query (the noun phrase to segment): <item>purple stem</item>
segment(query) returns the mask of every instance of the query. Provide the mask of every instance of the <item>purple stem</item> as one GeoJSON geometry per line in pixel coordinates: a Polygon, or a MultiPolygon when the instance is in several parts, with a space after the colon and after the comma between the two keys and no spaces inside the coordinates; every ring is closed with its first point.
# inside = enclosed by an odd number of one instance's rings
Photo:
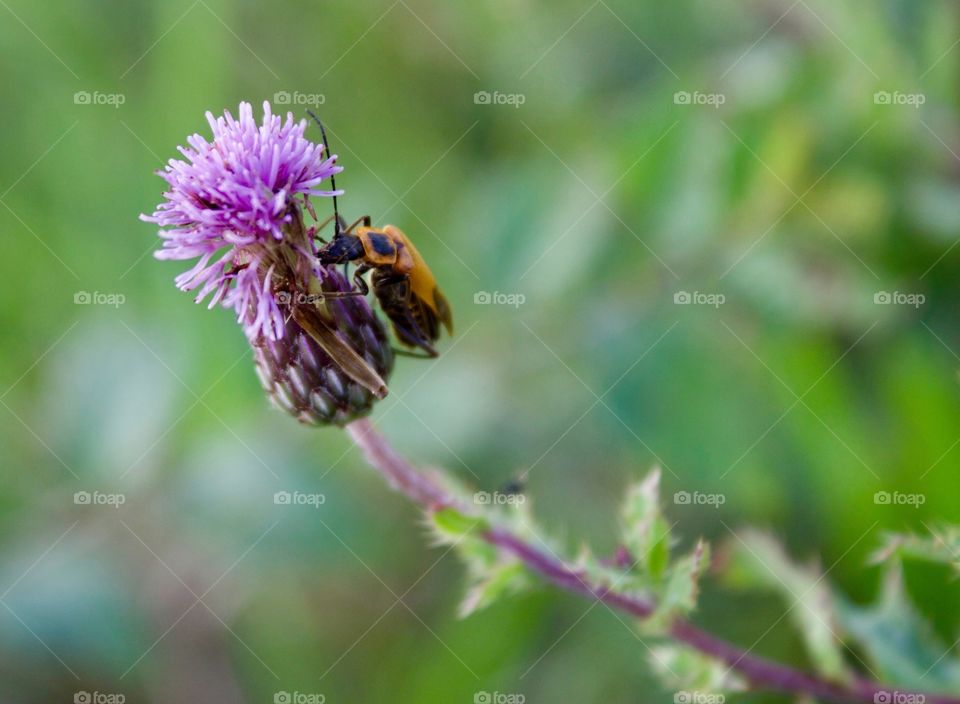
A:
{"type": "MultiPolygon", "coordinates": [[[[838,702],[874,704],[877,693],[909,692],[868,680],[857,680],[851,683],[833,682],[791,667],[752,655],[731,643],[715,636],[682,619],[676,619],[670,627],[671,638],[724,663],[757,688],[794,694],[804,694],[838,702]]],[[[547,581],[562,589],[598,600],[609,606],[641,619],[649,617],[654,612],[654,605],[641,597],[620,592],[611,587],[588,582],[583,572],[573,569],[557,558],[540,550],[513,534],[498,528],[489,528],[480,535],[483,539],[502,550],[510,553],[547,581]]],[[[470,511],[434,481],[415,469],[395,451],[385,437],[377,433],[367,418],[350,423],[346,429],[370,465],[384,476],[391,486],[428,510],[449,506],[470,511]]],[[[924,704],[960,704],[960,698],[948,695],[923,694],[924,704]]]]}

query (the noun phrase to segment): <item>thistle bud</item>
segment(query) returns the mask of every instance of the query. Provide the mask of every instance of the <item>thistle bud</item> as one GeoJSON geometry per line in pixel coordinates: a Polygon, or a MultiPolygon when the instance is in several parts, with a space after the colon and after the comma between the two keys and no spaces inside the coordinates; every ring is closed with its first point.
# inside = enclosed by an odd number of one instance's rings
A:
{"type": "MultiPolygon", "coordinates": [[[[356,363],[365,365],[381,379],[388,379],[394,359],[385,328],[362,297],[322,298],[322,294],[300,294],[288,304],[300,313],[287,317],[283,336],[275,340],[263,336],[253,343],[254,357],[258,375],[269,398],[276,407],[296,417],[300,422],[311,425],[343,425],[370,412],[375,401],[386,392],[385,386],[376,389],[376,383],[363,384],[345,371],[350,362],[336,357],[338,348],[320,344],[298,321],[320,306],[329,315],[327,333],[338,336],[360,357],[356,363]]],[[[348,281],[337,271],[324,269],[321,290],[325,292],[344,292],[350,289],[348,281]]]]}

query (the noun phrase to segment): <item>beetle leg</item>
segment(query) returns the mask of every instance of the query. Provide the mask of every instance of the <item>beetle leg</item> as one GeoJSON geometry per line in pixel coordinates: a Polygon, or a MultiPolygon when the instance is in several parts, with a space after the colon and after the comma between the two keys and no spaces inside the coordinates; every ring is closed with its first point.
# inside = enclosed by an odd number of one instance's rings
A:
{"type": "Polygon", "coordinates": [[[325,226],[335,218],[335,215],[331,215],[323,220],[322,222],[315,225],[315,229],[318,231],[322,230],[325,226]]]}
{"type": "Polygon", "coordinates": [[[370,227],[372,223],[371,215],[364,215],[359,218],[355,221],[348,227],[340,231],[348,233],[352,231],[357,225],[362,223],[366,227],[370,227]]]}
{"type": "Polygon", "coordinates": [[[369,288],[366,282],[362,277],[367,271],[371,269],[370,265],[362,264],[357,269],[353,277],[353,281],[360,291],[362,295],[366,295],[369,291],[369,288]]]}
{"type": "Polygon", "coordinates": [[[394,347],[392,349],[396,355],[422,359],[430,359],[438,357],[439,355],[433,347],[425,344],[420,345],[424,350],[424,354],[419,354],[419,353],[394,347]]]}
{"type": "Polygon", "coordinates": [[[405,274],[386,274],[376,280],[374,287],[377,289],[384,289],[401,283],[405,285],[404,292],[404,298],[405,302],[409,302],[410,292],[409,279],[409,275],[405,274]]]}

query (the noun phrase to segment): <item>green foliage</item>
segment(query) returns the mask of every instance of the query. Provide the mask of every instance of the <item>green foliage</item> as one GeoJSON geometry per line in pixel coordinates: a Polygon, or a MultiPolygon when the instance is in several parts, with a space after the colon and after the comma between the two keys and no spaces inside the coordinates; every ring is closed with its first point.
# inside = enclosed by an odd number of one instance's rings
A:
{"type": "MultiPolygon", "coordinates": [[[[917,555],[931,559],[942,558],[943,542],[934,537],[922,541],[914,536],[888,536],[886,545],[874,556],[887,561],[878,598],[870,606],[859,606],[835,592],[816,564],[801,566],[790,560],[776,540],[766,534],[754,531],[742,531],[731,545],[732,558],[727,573],[727,582],[740,588],[762,588],[772,590],[783,598],[792,621],[802,636],[812,662],[823,675],[840,680],[851,678],[851,669],[845,653],[852,650],[854,662],[872,678],[905,689],[950,692],[960,690],[960,659],[936,634],[930,623],[917,611],[905,589],[900,557],[917,555]]],[[[940,534],[945,539],[956,534],[949,527],[940,534]]]]}
{"type": "MultiPolygon", "coordinates": [[[[457,611],[462,618],[488,606],[498,599],[519,592],[529,585],[529,581],[522,564],[515,558],[499,550],[483,539],[483,533],[491,528],[497,516],[489,518],[466,514],[450,507],[428,513],[428,523],[432,528],[438,544],[452,546],[457,552],[465,564],[468,580],[467,592],[457,611]]],[[[500,524],[509,524],[500,517],[500,524]]]]}
{"type": "Polygon", "coordinates": [[[660,505],[659,491],[661,474],[658,467],[650,472],[645,480],[634,485],[627,490],[622,514],[623,528],[623,543],[634,562],[633,569],[646,572],[653,581],[660,580],[668,564],[671,546],[670,541],[670,528],[663,516],[660,505]]]}
{"type": "Polygon", "coordinates": [[[960,573],[960,526],[945,525],[938,528],[931,528],[927,535],[891,533],[887,535],[885,544],[877,550],[872,559],[876,564],[898,559],[911,558],[949,565],[960,573]]]}
{"type": "Polygon", "coordinates": [[[699,579],[710,564],[710,548],[701,538],[690,553],[676,560],[672,565],[663,587],[660,591],[657,603],[657,618],[667,623],[674,616],[690,613],[696,606],[699,593],[699,579]]]}
{"type": "Polygon", "coordinates": [[[465,514],[453,508],[443,508],[430,514],[440,544],[455,543],[463,539],[469,538],[474,531],[482,531],[488,526],[483,519],[465,514]]]}
{"type": "Polygon", "coordinates": [[[689,554],[672,558],[671,549],[676,541],[662,510],[660,492],[661,470],[655,467],[645,479],[628,488],[621,513],[622,539],[630,565],[626,571],[632,587],[641,589],[651,597],[656,607],[656,612],[647,625],[647,629],[653,632],[664,627],[672,618],[689,613],[696,607],[699,579],[709,564],[709,545],[699,539],[689,554]]]}
{"type": "Polygon", "coordinates": [[[795,564],[773,537],[760,532],[751,530],[739,532],[732,544],[733,562],[730,567],[730,580],[741,587],[773,589],[784,601],[791,621],[801,634],[812,662],[819,673],[840,681],[849,680],[851,674],[844,660],[844,647],[835,612],[833,594],[818,565],[814,564],[803,566],[795,564]]]}
{"type": "Polygon", "coordinates": [[[519,593],[529,586],[530,578],[522,564],[515,560],[473,560],[467,562],[468,571],[471,575],[471,583],[461,604],[458,612],[461,617],[465,617],[492,604],[499,598],[519,593]]]}
{"type": "Polygon", "coordinates": [[[902,569],[895,562],[885,569],[879,596],[871,606],[857,606],[840,599],[838,612],[842,628],[864,653],[871,669],[879,679],[907,688],[954,693],[960,690],[960,659],[951,647],[938,637],[931,626],[914,607],[904,587],[902,569]]]}
{"type": "Polygon", "coordinates": [[[672,645],[657,645],[650,649],[648,660],[652,668],[668,686],[715,695],[746,690],[746,683],[724,663],[704,656],[698,652],[682,646],[672,645]]]}

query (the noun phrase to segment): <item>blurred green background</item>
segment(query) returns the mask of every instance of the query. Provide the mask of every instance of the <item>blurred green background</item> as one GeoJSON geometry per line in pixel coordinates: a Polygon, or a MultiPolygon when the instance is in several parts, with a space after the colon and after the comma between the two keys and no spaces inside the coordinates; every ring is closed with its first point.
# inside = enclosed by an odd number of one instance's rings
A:
{"type": "MultiPolygon", "coordinates": [[[[471,702],[481,692],[521,693],[527,702],[673,701],[649,674],[647,643],[607,609],[549,590],[507,601],[464,621],[455,617],[464,577],[453,555],[430,549],[417,512],[366,468],[341,431],[305,429],[270,407],[260,391],[245,341],[228,310],[205,311],[171,284],[182,263],[154,261],[155,228],[136,219],[159,203],[164,183],[153,174],[193,132],[210,135],[203,114],[270,100],[301,115],[312,106],[323,116],[342,165],[343,211],[399,225],[417,242],[453,304],[457,330],[436,361],[402,359],[373,420],[412,458],[490,490],[523,473],[536,511],[573,549],[583,540],[612,551],[622,488],[657,462],[664,467],[665,492],[723,493],[723,506],[668,505],[677,532],[721,545],[746,524],[770,529],[801,559],[819,558],[833,580],[857,602],[874,596],[878,573],[864,564],[883,532],[960,519],[959,287],[960,115],[957,95],[960,10],[951,2],[784,0],[655,3],[620,0],[335,3],[93,0],[83,5],[0,0],[2,77],[0,434],[5,470],[0,477],[0,676],[3,702],[71,701],[76,692],[122,693],[128,701],[270,702],[278,692],[324,695],[327,702],[471,702]],[[324,493],[321,508],[274,505],[274,491],[324,493]],[[81,491],[124,495],[121,507],[75,503],[81,491]],[[920,506],[876,504],[880,491],[923,495],[920,506]],[[522,306],[474,303],[480,292],[523,295],[522,306]]],[[[801,647],[773,597],[727,592],[710,583],[696,619],[757,653],[803,665],[801,647]]],[[[907,583],[948,643],[960,620],[960,590],[939,571],[917,567],[907,583]]]]}

